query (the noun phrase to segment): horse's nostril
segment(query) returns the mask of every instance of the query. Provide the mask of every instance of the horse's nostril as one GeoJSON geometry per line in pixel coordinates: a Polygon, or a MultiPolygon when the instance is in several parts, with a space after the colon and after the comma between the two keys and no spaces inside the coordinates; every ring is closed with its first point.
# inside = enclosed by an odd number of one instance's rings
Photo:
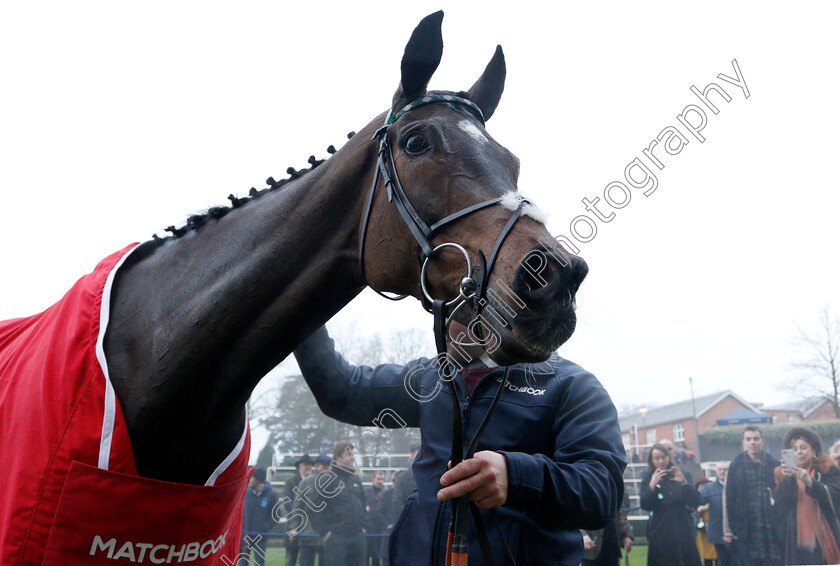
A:
{"type": "Polygon", "coordinates": [[[514,282],[514,291],[525,301],[530,303],[532,307],[542,302],[548,304],[558,302],[570,302],[588,273],[588,267],[585,261],[577,256],[565,256],[561,259],[536,248],[520,263],[514,282]]]}
{"type": "Polygon", "coordinates": [[[570,282],[570,286],[572,293],[576,293],[588,273],[589,269],[587,263],[582,259],[578,257],[573,257],[570,266],[571,271],[570,282]]]}

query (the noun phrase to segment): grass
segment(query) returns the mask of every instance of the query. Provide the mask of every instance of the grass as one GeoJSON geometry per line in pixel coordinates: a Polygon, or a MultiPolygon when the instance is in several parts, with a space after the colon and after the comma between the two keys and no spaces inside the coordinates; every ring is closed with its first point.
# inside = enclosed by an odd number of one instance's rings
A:
{"type": "Polygon", "coordinates": [[[630,559],[630,566],[646,566],[647,562],[647,556],[648,546],[637,546],[632,549],[629,555],[630,559]]]}
{"type": "MultiPolygon", "coordinates": [[[[638,546],[633,548],[629,555],[630,557],[630,566],[646,566],[647,562],[647,546],[638,546]]],[[[278,548],[279,554],[272,559],[266,561],[266,566],[284,566],[285,562],[285,548],[278,548]]],[[[624,562],[623,560],[619,563],[623,566],[624,562]]]]}
{"type": "Polygon", "coordinates": [[[276,548],[275,550],[279,552],[279,555],[272,560],[266,560],[265,565],[268,566],[285,566],[285,548],[276,548]]]}

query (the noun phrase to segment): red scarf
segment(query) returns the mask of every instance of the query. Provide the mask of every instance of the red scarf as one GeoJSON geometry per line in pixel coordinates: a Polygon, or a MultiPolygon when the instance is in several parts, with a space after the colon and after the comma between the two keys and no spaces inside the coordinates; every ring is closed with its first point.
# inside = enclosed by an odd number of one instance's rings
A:
{"type": "MultiPolygon", "coordinates": [[[[806,487],[803,481],[797,478],[798,493],[796,514],[797,522],[797,546],[811,550],[819,546],[827,564],[835,564],[840,563],[840,552],[826,517],[819,508],[819,503],[806,493],[806,487]]],[[[815,470],[812,466],[809,472],[810,478],[815,478],[815,470]]]]}

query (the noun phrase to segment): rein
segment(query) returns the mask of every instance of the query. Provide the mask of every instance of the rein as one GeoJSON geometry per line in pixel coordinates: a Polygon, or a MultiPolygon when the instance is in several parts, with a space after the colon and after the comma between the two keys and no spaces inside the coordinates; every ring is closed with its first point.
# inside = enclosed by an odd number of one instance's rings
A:
{"type": "MultiPolygon", "coordinates": [[[[464,343],[453,340],[449,334],[449,327],[459,309],[472,300],[477,319],[487,302],[486,295],[490,276],[501,248],[529,201],[523,198],[498,236],[487,259],[479,249],[478,281],[473,276],[472,263],[466,249],[457,243],[449,242],[434,246],[430,240],[443,228],[475,212],[500,203],[503,196],[475,204],[449,215],[429,226],[412,205],[403,188],[397,173],[387,131],[403,114],[423,105],[434,103],[451,103],[465,106],[473,112],[484,126],[485,121],[481,109],[470,100],[452,95],[438,94],[425,96],[410,103],[395,113],[391,113],[372,139],[379,140],[378,158],[361,227],[359,250],[359,266],[363,280],[378,294],[390,300],[401,300],[408,295],[390,296],[372,287],[366,278],[364,266],[364,251],[367,228],[372,210],[376,187],[381,176],[390,202],[394,205],[424,254],[420,277],[421,305],[434,316],[434,331],[438,358],[446,367],[442,368],[452,401],[453,419],[452,467],[473,456],[507,382],[510,368],[506,366],[503,377],[490,406],[465,454],[464,443],[463,418],[453,379],[456,369],[447,352],[447,337],[454,344],[461,346],[485,346],[480,323],[475,329],[479,342],[464,343]],[[426,267],[442,248],[453,247],[463,254],[467,265],[466,275],[462,278],[457,296],[449,301],[431,298],[426,283],[426,267]]],[[[490,566],[495,564],[479,508],[466,495],[452,501],[452,514],[447,542],[446,566],[466,566],[468,558],[467,511],[471,514],[485,563],[490,566]]],[[[505,549],[505,564],[515,566],[515,561],[502,535],[495,510],[491,509],[499,537],[505,549]]]]}

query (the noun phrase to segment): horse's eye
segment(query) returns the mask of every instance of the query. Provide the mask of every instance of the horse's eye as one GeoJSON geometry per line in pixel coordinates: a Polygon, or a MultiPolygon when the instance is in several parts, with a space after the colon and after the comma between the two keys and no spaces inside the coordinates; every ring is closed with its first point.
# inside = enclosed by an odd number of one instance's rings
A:
{"type": "Polygon", "coordinates": [[[413,134],[406,140],[405,147],[406,151],[410,154],[417,155],[423,153],[429,146],[428,142],[422,135],[418,134],[413,134]]]}

